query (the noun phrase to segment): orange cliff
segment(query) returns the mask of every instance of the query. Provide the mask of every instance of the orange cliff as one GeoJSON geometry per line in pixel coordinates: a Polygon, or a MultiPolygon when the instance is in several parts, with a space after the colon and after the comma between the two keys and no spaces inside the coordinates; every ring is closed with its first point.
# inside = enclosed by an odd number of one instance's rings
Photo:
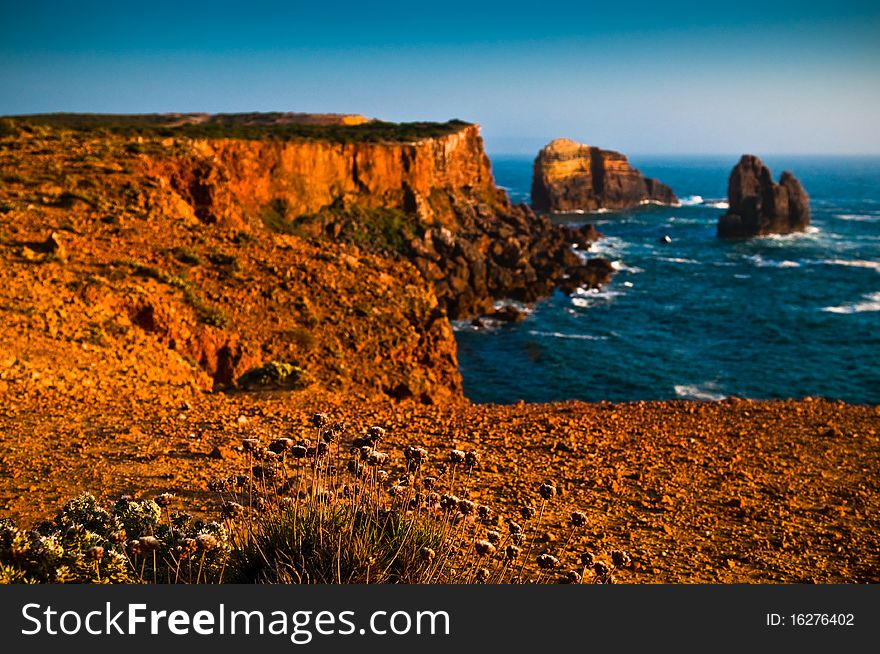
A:
{"type": "Polygon", "coordinates": [[[364,142],[342,143],[313,139],[283,140],[252,140],[230,139],[192,140],[165,139],[170,156],[144,160],[145,172],[170,186],[188,204],[202,221],[240,225],[272,203],[281,203],[289,217],[315,213],[335,203],[365,207],[390,207],[415,212],[425,225],[440,224],[450,225],[453,219],[447,198],[437,202],[437,191],[449,196],[467,196],[487,203],[507,205],[506,195],[496,187],[477,125],[469,125],[451,134],[409,142],[364,142]]]}

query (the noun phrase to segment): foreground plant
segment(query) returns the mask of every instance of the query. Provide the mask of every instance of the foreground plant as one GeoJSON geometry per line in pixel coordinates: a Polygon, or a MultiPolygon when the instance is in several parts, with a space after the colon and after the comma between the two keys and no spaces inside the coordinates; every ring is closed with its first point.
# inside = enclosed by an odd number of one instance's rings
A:
{"type": "MultiPolygon", "coordinates": [[[[376,426],[352,437],[345,426],[316,413],[309,433],[277,438],[267,443],[252,438],[242,441],[249,462],[242,474],[214,480],[208,486],[217,494],[223,514],[220,522],[198,522],[187,513],[170,511],[175,498],[166,492],[153,500],[136,501],[123,497],[109,510],[102,509],[90,494],[66,503],[55,519],[27,532],[6,521],[0,527],[0,582],[190,583],[568,583],[615,583],[614,572],[632,564],[627,553],[614,551],[610,565],[585,552],[570,570],[563,565],[565,553],[540,550],[532,557],[546,507],[557,495],[557,488],[547,481],[538,487],[539,509],[524,504],[517,519],[504,520],[490,507],[471,499],[471,484],[480,467],[479,452],[453,449],[429,473],[430,453],[419,445],[407,445],[398,459],[382,448],[386,430],[376,426]]],[[[571,532],[560,550],[565,550],[575,533],[587,524],[587,514],[576,510],[570,517],[571,532]]]]}

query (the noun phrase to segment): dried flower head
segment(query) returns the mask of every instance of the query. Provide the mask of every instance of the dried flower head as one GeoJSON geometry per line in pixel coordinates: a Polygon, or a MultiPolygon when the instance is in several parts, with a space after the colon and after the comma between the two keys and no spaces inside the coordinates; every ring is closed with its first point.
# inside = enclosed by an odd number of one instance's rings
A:
{"type": "Polygon", "coordinates": [[[486,537],[489,542],[495,545],[501,542],[501,535],[498,531],[490,530],[486,532],[486,537]]]}
{"type": "Polygon", "coordinates": [[[465,455],[465,464],[469,467],[476,467],[480,461],[480,457],[479,453],[475,450],[469,450],[465,455]]]}
{"type": "Polygon", "coordinates": [[[260,449],[261,447],[259,439],[255,438],[248,438],[244,439],[242,443],[245,451],[250,452],[254,452],[260,449]]]}
{"type": "Polygon", "coordinates": [[[137,539],[133,539],[128,541],[126,545],[126,549],[129,555],[134,556],[139,555],[142,551],[141,541],[137,539]]]}
{"type": "Polygon", "coordinates": [[[225,518],[233,518],[237,517],[241,515],[245,512],[245,507],[239,503],[233,502],[225,502],[222,507],[222,511],[225,518]]]}
{"type": "Polygon", "coordinates": [[[308,448],[302,445],[295,445],[290,448],[290,457],[300,459],[306,457],[308,448]]]}
{"type": "Polygon", "coordinates": [[[201,533],[196,536],[195,541],[197,548],[202,551],[210,551],[217,548],[219,544],[218,540],[213,534],[201,533]]]}
{"type": "Polygon", "coordinates": [[[437,480],[436,477],[431,476],[427,476],[422,479],[422,483],[423,487],[427,490],[431,490],[435,488],[437,480]]]}
{"type": "Polygon", "coordinates": [[[431,561],[435,558],[436,554],[435,550],[431,548],[427,547],[423,547],[420,551],[420,555],[426,560],[431,561]]]}
{"type": "Polygon", "coordinates": [[[221,492],[226,490],[228,486],[228,480],[219,478],[210,480],[208,484],[208,488],[213,492],[221,492]]]}
{"type": "Polygon", "coordinates": [[[516,559],[521,554],[522,550],[519,546],[512,544],[506,547],[504,551],[505,557],[508,561],[512,561],[516,559]]]}
{"type": "Polygon", "coordinates": [[[477,583],[485,583],[489,581],[490,575],[490,571],[486,568],[481,566],[476,572],[475,579],[477,583]]]}
{"type": "Polygon", "coordinates": [[[477,540],[475,543],[475,549],[478,555],[482,556],[491,555],[496,551],[495,546],[488,540],[477,540]]]}
{"type": "Polygon", "coordinates": [[[92,546],[86,550],[85,557],[88,560],[97,562],[101,561],[104,555],[104,548],[100,546],[92,546]]]}
{"type": "Polygon", "coordinates": [[[387,432],[384,428],[377,426],[371,426],[367,431],[367,436],[371,441],[374,444],[381,440],[386,436],[387,432]]]}
{"type": "Polygon", "coordinates": [[[581,574],[574,570],[570,570],[558,578],[558,584],[579,584],[581,581],[581,574]]]}
{"type": "Polygon", "coordinates": [[[155,502],[159,507],[164,508],[168,507],[172,502],[175,496],[171,493],[166,493],[161,494],[155,498],[155,502]]]}
{"type": "Polygon", "coordinates": [[[458,504],[459,511],[464,515],[470,515],[475,511],[476,507],[475,503],[469,500],[465,499],[461,499],[458,504]]]}
{"type": "Polygon", "coordinates": [[[570,520],[572,526],[576,528],[585,526],[587,522],[586,514],[580,511],[575,511],[571,513],[570,520]]]}
{"type": "Polygon", "coordinates": [[[530,506],[522,506],[520,509],[520,514],[523,520],[527,521],[533,518],[537,514],[534,508],[530,506]]]}
{"type": "Polygon", "coordinates": [[[329,418],[327,414],[321,413],[316,413],[312,416],[311,421],[314,428],[320,429],[326,426],[329,422],[329,418]]]}
{"type": "Polygon", "coordinates": [[[141,546],[144,551],[153,551],[158,550],[160,546],[160,542],[153,536],[148,535],[140,537],[139,541],[141,546]]]}
{"type": "Polygon", "coordinates": [[[487,522],[491,519],[492,513],[491,508],[486,505],[478,505],[477,511],[479,516],[482,521],[487,522]]]}
{"type": "Polygon", "coordinates": [[[536,562],[539,568],[544,569],[553,569],[559,566],[559,562],[558,558],[547,553],[542,553],[536,557],[536,562]]]}
{"type": "Polygon", "coordinates": [[[367,464],[374,467],[384,464],[387,460],[389,456],[385,453],[377,450],[372,450],[369,454],[366,460],[367,464]]]}
{"type": "Polygon", "coordinates": [[[126,541],[127,535],[125,529],[120,530],[112,532],[109,537],[110,541],[116,544],[121,544],[126,541]]]}
{"type": "Polygon", "coordinates": [[[422,463],[426,462],[428,458],[428,454],[427,450],[421,447],[411,446],[406,446],[404,449],[404,456],[407,462],[415,466],[421,465],[422,463]]]}
{"type": "Polygon", "coordinates": [[[522,533],[523,529],[521,525],[513,520],[512,519],[508,519],[507,523],[509,530],[511,534],[517,534],[522,533]]]}
{"type": "Polygon", "coordinates": [[[632,563],[632,559],[630,555],[626,552],[621,550],[615,550],[611,552],[612,561],[613,565],[618,568],[628,568],[632,563]]]}
{"type": "Polygon", "coordinates": [[[539,494],[543,499],[548,500],[555,496],[557,493],[556,487],[544,481],[539,488],[539,494]]]}
{"type": "Polygon", "coordinates": [[[464,451],[456,449],[452,449],[450,453],[448,459],[451,464],[455,465],[460,464],[465,462],[466,453],[464,451]]]}
{"type": "Polygon", "coordinates": [[[596,560],[595,555],[591,552],[585,551],[580,554],[580,560],[581,564],[585,567],[592,567],[596,560]]]}
{"type": "Polygon", "coordinates": [[[294,445],[294,441],[289,438],[277,438],[270,443],[269,450],[276,454],[282,454],[290,450],[294,445]]]}
{"type": "Polygon", "coordinates": [[[605,562],[601,560],[596,560],[593,565],[593,570],[597,577],[604,577],[610,574],[611,570],[610,566],[605,562]]]}

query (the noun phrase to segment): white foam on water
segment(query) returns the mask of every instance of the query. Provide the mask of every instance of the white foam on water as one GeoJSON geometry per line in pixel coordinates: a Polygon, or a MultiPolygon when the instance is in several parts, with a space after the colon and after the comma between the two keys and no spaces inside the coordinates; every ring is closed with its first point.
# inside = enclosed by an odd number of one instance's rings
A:
{"type": "Polygon", "coordinates": [[[698,195],[692,195],[685,198],[680,199],[678,205],[681,206],[694,206],[703,204],[704,200],[702,196],[698,195]]]}
{"type": "Polygon", "coordinates": [[[725,209],[723,210],[729,209],[729,203],[724,200],[711,200],[704,203],[707,207],[718,209],[725,209]]]}
{"type": "Polygon", "coordinates": [[[801,263],[796,261],[786,260],[780,261],[764,259],[761,255],[751,255],[746,258],[754,263],[759,268],[767,267],[774,268],[797,268],[801,267],[801,263]]]}
{"type": "Polygon", "coordinates": [[[821,234],[822,230],[816,225],[810,225],[804,231],[788,233],[789,234],[771,234],[758,236],[756,238],[769,241],[779,241],[784,242],[797,241],[807,239],[815,239],[816,236],[821,234]]]}
{"type": "Polygon", "coordinates": [[[601,256],[606,258],[613,259],[619,258],[621,254],[625,252],[629,244],[621,238],[612,236],[606,236],[592,243],[589,251],[591,255],[601,256]]]}
{"type": "Polygon", "coordinates": [[[663,261],[671,263],[688,264],[692,264],[697,265],[701,263],[696,260],[684,258],[672,257],[657,257],[657,260],[663,261]]]}
{"type": "Polygon", "coordinates": [[[821,310],[829,313],[844,314],[849,314],[867,312],[875,312],[880,311],[880,292],[869,294],[863,296],[864,301],[852,304],[829,307],[825,307],[821,310]]]}
{"type": "Polygon", "coordinates": [[[589,308],[598,304],[612,302],[615,298],[624,294],[622,291],[618,291],[607,288],[593,289],[578,288],[572,295],[570,300],[572,305],[579,308],[589,308]]]}
{"type": "Polygon", "coordinates": [[[584,334],[567,334],[559,332],[550,332],[535,330],[531,330],[527,333],[534,336],[546,337],[570,340],[607,340],[608,336],[584,334]]]}
{"type": "Polygon", "coordinates": [[[880,261],[832,259],[830,260],[823,260],[820,262],[829,265],[835,265],[860,268],[872,269],[879,273],[880,273],[880,261]]]}
{"type": "Polygon", "coordinates": [[[674,385],[675,394],[684,399],[689,399],[705,401],[719,401],[725,399],[725,395],[719,392],[718,385],[710,382],[702,385],[674,385]]]}
{"type": "Polygon", "coordinates": [[[626,272],[632,274],[636,274],[644,272],[644,269],[637,267],[633,266],[629,266],[620,260],[615,260],[610,263],[612,267],[615,271],[622,272],[626,272]]]}

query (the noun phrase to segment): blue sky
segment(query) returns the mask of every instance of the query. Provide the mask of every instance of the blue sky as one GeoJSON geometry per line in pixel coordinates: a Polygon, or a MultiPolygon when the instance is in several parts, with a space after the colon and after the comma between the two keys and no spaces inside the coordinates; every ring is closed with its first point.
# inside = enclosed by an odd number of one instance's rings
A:
{"type": "Polygon", "coordinates": [[[461,2],[457,0],[418,6],[413,2],[163,2],[12,3],[0,0],[0,114],[58,111],[128,112],[281,110],[355,112],[391,120],[444,120],[454,117],[480,122],[490,151],[534,153],[544,142],[561,135],[631,153],[880,153],[880,3],[787,1],[667,2],[461,2]]]}

